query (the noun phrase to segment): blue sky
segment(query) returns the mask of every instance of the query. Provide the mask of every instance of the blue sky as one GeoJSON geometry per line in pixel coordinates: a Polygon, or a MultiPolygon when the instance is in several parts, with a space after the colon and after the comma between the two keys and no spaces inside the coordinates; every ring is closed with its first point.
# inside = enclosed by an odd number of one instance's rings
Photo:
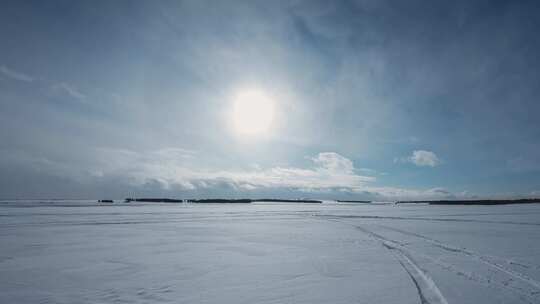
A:
{"type": "Polygon", "coordinates": [[[401,199],[540,196],[540,123],[538,119],[540,88],[540,10],[534,1],[358,1],[2,1],[0,14],[0,196],[6,198],[89,198],[139,196],[210,197],[298,197],[390,200],[401,199]],[[272,97],[275,111],[270,131],[246,139],[230,128],[231,95],[242,89],[258,90],[272,97]]]}

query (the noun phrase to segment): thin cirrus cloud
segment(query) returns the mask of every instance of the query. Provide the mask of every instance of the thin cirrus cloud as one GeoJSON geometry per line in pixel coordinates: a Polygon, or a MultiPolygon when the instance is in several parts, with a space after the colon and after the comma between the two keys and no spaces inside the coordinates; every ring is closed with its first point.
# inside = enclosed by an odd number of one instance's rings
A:
{"type": "Polygon", "coordinates": [[[81,92],[75,87],[65,82],[61,82],[55,84],[51,86],[52,90],[60,93],[65,94],[73,98],[81,100],[87,97],[86,96],[86,95],[81,92]]]}
{"type": "Polygon", "coordinates": [[[433,167],[437,166],[441,164],[441,160],[434,152],[425,150],[414,150],[410,156],[395,159],[395,162],[411,163],[417,166],[422,167],[433,167]]]}
{"type": "Polygon", "coordinates": [[[34,78],[26,74],[9,68],[3,65],[1,66],[0,67],[0,73],[9,78],[14,80],[26,82],[31,82],[35,79],[34,78]]]}
{"type": "MultiPolygon", "coordinates": [[[[87,96],[78,89],[74,86],[68,83],[64,82],[60,82],[52,85],[50,87],[53,91],[70,96],[70,97],[81,100],[87,96]]],[[[6,77],[13,80],[24,82],[29,82],[27,83],[34,82],[35,78],[25,73],[15,70],[4,65],[0,66],[0,73],[6,77]]]]}

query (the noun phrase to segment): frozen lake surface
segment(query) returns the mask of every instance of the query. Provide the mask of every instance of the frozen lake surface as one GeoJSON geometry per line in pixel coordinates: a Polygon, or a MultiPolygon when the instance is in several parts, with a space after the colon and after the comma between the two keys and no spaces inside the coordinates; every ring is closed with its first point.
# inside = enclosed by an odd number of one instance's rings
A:
{"type": "Polygon", "coordinates": [[[208,205],[142,203],[103,205],[78,201],[62,201],[51,203],[21,201],[0,203],[0,303],[336,303],[540,303],[540,205],[458,206],[340,204],[333,203],[317,204],[268,203],[208,205]]]}

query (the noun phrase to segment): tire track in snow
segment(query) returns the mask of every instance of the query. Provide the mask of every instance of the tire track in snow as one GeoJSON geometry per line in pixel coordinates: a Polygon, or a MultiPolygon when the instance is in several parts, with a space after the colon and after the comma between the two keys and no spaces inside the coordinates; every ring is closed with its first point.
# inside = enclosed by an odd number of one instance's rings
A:
{"type": "MultiPolygon", "coordinates": [[[[457,275],[490,288],[497,290],[506,290],[516,295],[523,301],[530,304],[538,303],[538,299],[533,296],[537,294],[533,291],[527,290],[518,286],[509,285],[508,283],[496,281],[489,277],[486,277],[474,272],[465,271],[454,265],[443,262],[438,259],[406,247],[410,244],[400,242],[383,236],[361,226],[353,225],[354,227],[370,236],[373,239],[381,243],[386,248],[391,247],[398,251],[410,260],[412,260],[412,253],[417,256],[424,258],[437,265],[443,269],[452,272],[457,275]]],[[[416,261],[414,264],[417,265],[416,261]]]]}
{"type": "Polygon", "coordinates": [[[529,289],[525,289],[519,286],[514,286],[507,283],[509,282],[499,282],[475,272],[466,271],[455,265],[446,263],[437,258],[425,254],[413,249],[409,248],[410,243],[401,242],[381,235],[361,226],[334,219],[332,221],[351,226],[363,232],[388,249],[388,246],[398,249],[402,253],[407,255],[410,260],[413,256],[417,256],[427,260],[447,271],[454,273],[456,275],[477,283],[489,288],[499,291],[508,291],[516,296],[525,303],[534,304],[538,303],[537,293],[529,289]]]}
{"type": "Polygon", "coordinates": [[[423,257],[429,260],[443,269],[447,271],[452,272],[457,275],[460,276],[489,288],[496,290],[506,290],[516,295],[523,301],[530,304],[535,304],[539,302],[532,296],[530,292],[519,287],[510,285],[508,283],[495,281],[491,278],[483,276],[477,273],[473,272],[466,271],[454,265],[442,262],[438,259],[433,258],[422,254],[419,254],[423,257]]]}
{"type": "Polygon", "coordinates": [[[334,219],[352,219],[356,218],[361,219],[382,219],[393,220],[418,221],[441,222],[457,222],[472,223],[495,224],[521,225],[528,226],[540,226],[540,223],[534,222],[525,222],[503,221],[480,220],[466,219],[445,218],[423,217],[409,217],[389,216],[367,215],[347,215],[317,214],[313,216],[334,219]]]}
{"type": "MultiPolygon", "coordinates": [[[[403,230],[383,225],[377,225],[388,230],[394,231],[402,234],[411,236],[416,237],[425,241],[437,247],[447,251],[463,255],[477,260],[508,275],[515,279],[517,279],[529,284],[537,289],[534,293],[540,293],[540,282],[539,282],[523,273],[514,270],[494,261],[488,257],[484,255],[479,254],[465,248],[460,248],[416,233],[403,230]]],[[[511,262],[505,261],[509,264],[511,262]]]]}
{"type": "MultiPolygon", "coordinates": [[[[427,260],[447,271],[471,281],[475,282],[488,288],[500,291],[506,291],[512,293],[525,303],[534,304],[539,303],[538,295],[540,294],[536,289],[526,288],[522,285],[518,285],[512,284],[512,279],[499,281],[489,276],[485,276],[479,273],[465,270],[455,265],[441,261],[439,257],[433,257],[420,252],[410,247],[411,243],[404,242],[389,238],[359,225],[340,220],[340,217],[331,217],[321,216],[321,218],[325,218],[330,221],[354,227],[368,235],[372,239],[378,242],[383,246],[389,250],[388,246],[392,247],[411,258],[417,256],[427,260]]],[[[432,246],[447,251],[455,252],[455,248],[447,244],[446,249],[436,246],[432,246]]],[[[492,271],[498,271],[496,268],[488,267],[492,271]]],[[[507,272],[498,272],[505,274],[508,279],[507,272]]],[[[400,262],[404,268],[404,266],[400,260],[400,262]]],[[[419,233],[417,236],[420,237],[419,233]]]]}
{"type": "Polygon", "coordinates": [[[414,260],[410,254],[399,247],[405,247],[405,244],[398,241],[388,239],[363,227],[355,226],[355,227],[382,244],[386,249],[390,250],[407,273],[417,289],[421,304],[449,304],[446,300],[431,277],[424,271],[420,267],[414,260]]]}
{"type": "Polygon", "coordinates": [[[383,246],[393,252],[394,255],[398,261],[408,274],[416,287],[422,304],[448,304],[448,303],[430,276],[428,276],[408,254],[402,250],[387,243],[388,242],[382,242],[383,246]]]}
{"type": "MultiPolygon", "coordinates": [[[[358,229],[368,234],[373,238],[377,239],[381,242],[385,242],[393,244],[394,248],[400,246],[403,253],[406,247],[408,252],[409,252],[426,259],[437,265],[443,269],[452,272],[457,275],[485,286],[497,290],[505,290],[514,294],[519,297],[523,301],[532,304],[538,303],[538,298],[536,297],[540,292],[536,289],[527,288],[522,285],[516,285],[511,279],[498,281],[491,277],[481,275],[481,274],[464,270],[457,266],[443,262],[439,258],[435,258],[412,249],[408,248],[410,243],[397,242],[394,240],[383,236],[360,226],[354,226],[358,229]],[[379,240],[378,237],[382,237],[379,240]]],[[[451,252],[456,252],[454,247],[447,246],[451,252]]],[[[500,271],[499,269],[491,267],[492,271],[500,271]]],[[[502,273],[508,276],[508,274],[503,271],[502,273]]],[[[436,246],[435,247],[443,249],[442,247],[436,246]]]]}

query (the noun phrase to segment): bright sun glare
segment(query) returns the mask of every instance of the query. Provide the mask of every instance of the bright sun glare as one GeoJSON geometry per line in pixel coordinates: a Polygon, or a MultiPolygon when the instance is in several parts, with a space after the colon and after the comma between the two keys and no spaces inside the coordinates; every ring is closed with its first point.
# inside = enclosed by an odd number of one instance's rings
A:
{"type": "Polygon", "coordinates": [[[239,134],[246,135],[260,135],[268,132],[272,123],[274,112],[274,102],[265,92],[258,90],[245,90],[240,92],[234,97],[233,120],[235,129],[239,134]]]}

